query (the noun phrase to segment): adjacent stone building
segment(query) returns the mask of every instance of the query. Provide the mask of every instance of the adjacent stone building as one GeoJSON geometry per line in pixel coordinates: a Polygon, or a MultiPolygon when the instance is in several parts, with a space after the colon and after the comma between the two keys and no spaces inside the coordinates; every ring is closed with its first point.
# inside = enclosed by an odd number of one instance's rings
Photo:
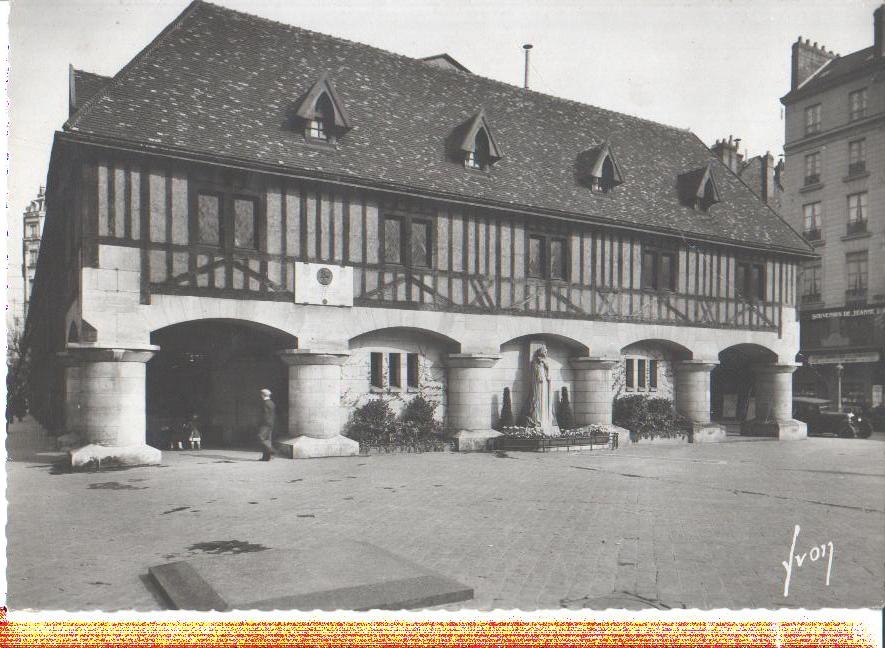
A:
{"type": "Polygon", "coordinates": [[[24,299],[23,308],[24,317],[27,318],[28,305],[32,292],[40,247],[40,243],[46,214],[45,205],[45,188],[41,186],[37,196],[29,205],[23,214],[22,225],[22,263],[23,295],[24,299]]]}
{"type": "Polygon", "coordinates": [[[881,405],[885,368],[885,139],[885,4],[876,9],[873,16],[873,45],[841,57],[801,36],[793,45],[791,91],[782,98],[786,120],[786,206],[784,213],[790,223],[814,246],[820,258],[803,262],[799,282],[802,369],[795,373],[795,389],[800,395],[830,398],[836,406],[863,407],[881,405]]]}
{"type": "Polygon", "coordinates": [[[611,423],[613,397],[625,393],[666,394],[693,420],[696,441],[722,439],[723,429],[710,418],[752,419],[786,438],[804,437],[804,425],[791,420],[791,376],[798,345],[795,284],[797,267],[813,249],[689,132],[475,76],[447,55],[418,60],[195,1],[116,76],[87,91],[78,81],[70,118],[55,138],[47,189],[47,222],[28,332],[42,399],[34,405],[42,419],[100,445],[138,449],[163,416],[200,416],[209,442],[234,443],[251,438],[260,412],[258,388],[271,387],[297,457],[354,453],[356,447],[340,433],[350,409],[372,397],[402,403],[420,393],[440,403],[439,414],[465,447],[489,437],[500,413],[504,387],[511,388],[515,413],[525,407],[530,354],[541,344],[547,345],[552,388],[568,387],[577,423],[611,423]]]}

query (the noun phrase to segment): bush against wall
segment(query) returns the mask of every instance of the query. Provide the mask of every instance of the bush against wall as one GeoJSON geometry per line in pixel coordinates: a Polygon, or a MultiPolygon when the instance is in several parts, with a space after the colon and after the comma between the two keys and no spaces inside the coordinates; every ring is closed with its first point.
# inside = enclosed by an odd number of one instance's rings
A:
{"type": "Polygon", "coordinates": [[[570,404],[568,388],[564,385],[561,390],[561,397],[557,413],[557,421],[558,425],[561,430],[569,430],[575,427],[572,409],[570,404]]]}
{"type": "Polygon", "coordinates": [[[444,449],[443,426],[436,416],[438,402],[426,398],[420,393],[406,403],[397,417],[388,399],[377,397],[352,410],[344,432],[346,436],[359,442],[361,452],[368,452],[372,449],[383,449],[387,451],[394,449],[416,451],[444,449]]]}
{"type": "Polygon", "coordinates": [[[690,421],[676,411],[670,399],[635,394],[615,399],[613,409],[613,423],[630,431],[631,440],[637,440],[641,438],[671,438],[687,434],[690,428],[690,421]]]}
{"type": "Polygon", "coordinates": [[[498,431],[514,426],[515,424],[512,407],[512,401],[510,387],[505,387],[503,391],[503,400],[501,414],[498,420],[497,427],[498,431]]]}

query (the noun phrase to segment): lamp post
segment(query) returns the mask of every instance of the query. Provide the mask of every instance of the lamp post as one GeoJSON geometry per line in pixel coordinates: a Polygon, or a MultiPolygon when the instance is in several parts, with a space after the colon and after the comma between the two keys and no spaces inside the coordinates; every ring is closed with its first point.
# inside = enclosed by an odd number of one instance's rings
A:
{"type": "Polygon", "coordinates": [[[836,372],[836,403],[838,412],[842,412],[842,377],[844,366],[840,363],[835,366],[836,372]]]}

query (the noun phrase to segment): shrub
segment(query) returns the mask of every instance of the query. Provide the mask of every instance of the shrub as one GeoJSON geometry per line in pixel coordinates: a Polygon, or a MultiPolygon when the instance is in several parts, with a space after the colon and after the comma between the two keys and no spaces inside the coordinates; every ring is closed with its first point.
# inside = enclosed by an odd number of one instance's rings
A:
{"type": "Polygon", "coordinates": [[[396,425],[396,416],[387,400],[380,398],[369,401],[363,405],[354,409],[345,427],[345,435],[359,442],[361,447],[375,446],[390,443],[395,433],[396,425]]]}
{"type": "Polygon", "coordinates": [[[438,403],[428,399],[421,394],[407,402],[400,415],[398,422],[398,428],[395,441],[406,443],[412,443],[428,439],[442,434],[442,425],[436,420],[435,415],[438,403]]]}
{"type": "Polygon", "coordinates": [[[503,401],[501,413],[498,423],[498,429],[500,430],[504,428],[511,427],[515,425],[512,409],[511,393],[509,387],[505,387],[503,393],[503,401]]]}
{"type": "Polygon", "coordinates": [[[568,388],[564,385],[561,390],[561,398],[557,416],[558,427],[562,430],[571,430],[574,426],[574,418],[569,400],[568,388]]]}
{"type": "Polygon", "coordinates": [[[613,420],[614,424],[628,429],[631,434],[631,439],[636,440],[640,438],[667,438],[686,434],[690,426],[690,421],[674,410],[673,403],[669,399],[657,397],[652,398],[642,395],[636,394],[619,398],[615,401],[613,409],[613,420]]]}

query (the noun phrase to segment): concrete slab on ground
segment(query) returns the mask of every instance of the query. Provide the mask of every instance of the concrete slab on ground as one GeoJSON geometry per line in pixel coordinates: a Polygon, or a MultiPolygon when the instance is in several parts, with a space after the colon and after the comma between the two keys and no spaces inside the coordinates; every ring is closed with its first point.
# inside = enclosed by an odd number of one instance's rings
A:
{"type": "Polygon", "coordinates": [[[467,601],[473,597],[473,589],[367,543],[341,540],[334,540],[318,544],[304,545],[292,550],[260,550],[243,553],[213,556],[164,564],[150,568],[149,573],[175,608],[190,610],[278,610],[332,610],[413,609],[467,601]]]}

